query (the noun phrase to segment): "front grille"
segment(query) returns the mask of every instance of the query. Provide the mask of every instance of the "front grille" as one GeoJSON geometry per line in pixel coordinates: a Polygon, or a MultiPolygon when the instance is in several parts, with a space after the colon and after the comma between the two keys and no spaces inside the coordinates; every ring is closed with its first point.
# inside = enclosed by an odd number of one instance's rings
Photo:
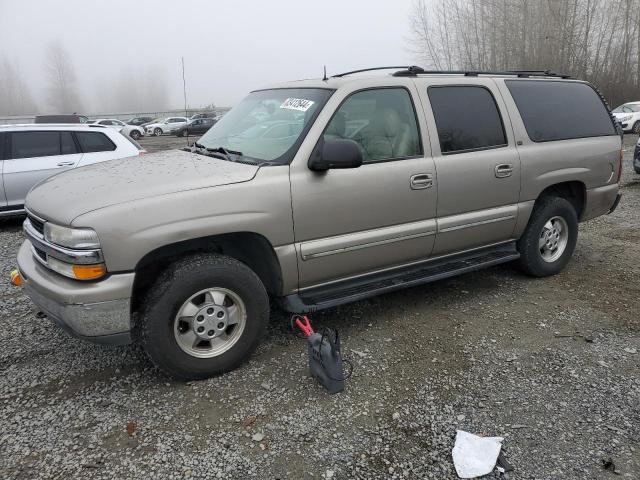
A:
{"type": "Polygon", "coordinates": [[[39,257],[44,261],[46,262],[47,261],[47,257],[45,252],[35,247],[33,249],[36,254],[39,257]]]}
{"type": "Polygon", "coordinates": [[[30,222],[34,229],[42,235],[44,235],[44,223],[40,220],[36,218],[31,215],[28,216],[30,222]]]}

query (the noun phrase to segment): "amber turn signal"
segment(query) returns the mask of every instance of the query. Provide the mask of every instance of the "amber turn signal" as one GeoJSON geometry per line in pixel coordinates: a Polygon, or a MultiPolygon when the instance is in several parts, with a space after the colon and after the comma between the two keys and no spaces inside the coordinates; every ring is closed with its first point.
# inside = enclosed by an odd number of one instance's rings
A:
{"type": "Polygon", "coordinates": [[[16,286],[22,286],[23,282],[23,279],[18,269],[14,270],[10,273],[10,275],[11,283],[16,286]]]}
{"type": "Polygon", "coordinates": [[[100,278],[106,274],[106,268],[104,264],[97,264],[93,265],[73,265],[72,268],[76,279],[83,280],[90,280],[100,278]]]}

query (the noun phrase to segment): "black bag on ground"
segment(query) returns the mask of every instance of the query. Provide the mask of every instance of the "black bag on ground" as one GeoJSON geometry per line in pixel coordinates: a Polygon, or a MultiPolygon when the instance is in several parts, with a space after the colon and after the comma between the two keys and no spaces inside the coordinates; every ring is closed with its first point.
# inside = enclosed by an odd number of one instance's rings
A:
{"type": "Polygon", "coordinates": [[[325,328],[320,332],[316,332],[310,335],[307,339],[308,343],[309,365],[310,373],[314,377],[332,394],[340,392],[344,389],[344,382],[346,378],[343,372],[343,361],[340,350],[340,343],[337,330],[332,330],[325,328]]]}

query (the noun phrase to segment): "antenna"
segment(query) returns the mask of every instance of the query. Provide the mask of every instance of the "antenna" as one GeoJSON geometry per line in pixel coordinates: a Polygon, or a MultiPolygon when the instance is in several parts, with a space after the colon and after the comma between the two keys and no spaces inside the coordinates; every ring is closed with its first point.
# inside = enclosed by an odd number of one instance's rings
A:
{"type": "Polygon", "coordinates": [[[324,72],[322,80],[325,81],[327,81],[328,80],[326,70],[326,64],[324,67],[324,72]]]}
{"type": "Polygon", "coordinates": [[[186,133],[186,138],[187,146],[189,146],[189,134],[188,121],[187,104],[186,83],[185,78],[185,74],[184,57],[181,57],[182,67],[183,90],[184,99],[184,103],[185,117],[187,120],[187,124],[185,125],[186,133]]]}

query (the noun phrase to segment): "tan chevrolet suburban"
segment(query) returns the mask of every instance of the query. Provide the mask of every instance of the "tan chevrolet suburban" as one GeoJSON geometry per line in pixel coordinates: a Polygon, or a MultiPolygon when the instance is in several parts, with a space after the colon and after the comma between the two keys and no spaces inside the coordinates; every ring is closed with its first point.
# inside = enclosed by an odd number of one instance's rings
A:
{"type": "Polygon", "coordinates": [[[604,100],[590,84],[547,72],[427,72],[418,67],[393,67],[394,73],[357,71],[317,80],[296,81],[254,91],[202,136],[190,151],[175,150],[87,166],[46,179],[27,195],[26,239],[17,258],[27,292],[35,304],[60,326],[84,339],[105,343],[138,342],[159,369],[179,379],[199,379],[233,369],[249,357],[266,328],[272,300],[292,312],[310,312],[506,262],[515,262],[527,273],[541,278],[561,271],[572,257],[578,234],[578,223],[612,211],[619,201],[618,184],[621,172],[621,140],[604,100]]]}

